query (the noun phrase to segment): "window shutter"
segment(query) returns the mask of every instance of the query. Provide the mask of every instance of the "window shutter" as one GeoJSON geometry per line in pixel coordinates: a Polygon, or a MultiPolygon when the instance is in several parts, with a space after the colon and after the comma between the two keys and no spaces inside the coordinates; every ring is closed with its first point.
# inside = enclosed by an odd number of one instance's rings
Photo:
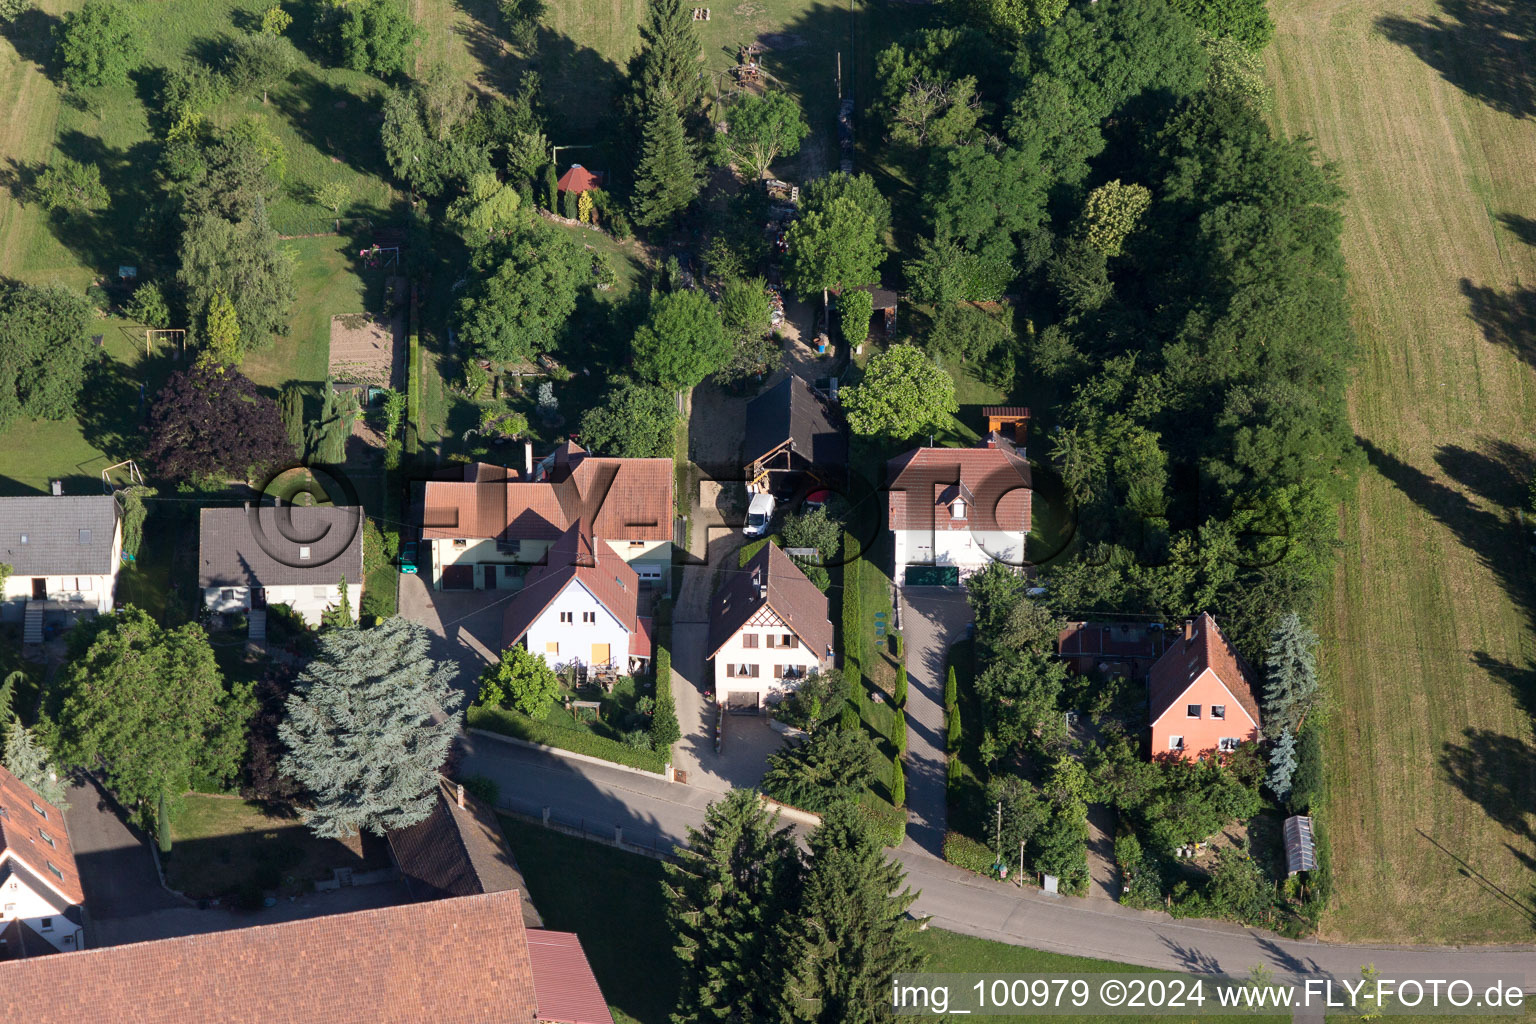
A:
{"type": "Polygon", "coordinates": [[[766,634],[766,646],[770,649],[774,648],[777,640],[773,634],[766,634]]]}
{"type": "Polygon", "coordinates": [[[783,677],[783,665],[774,665],[774,679],[780,679],[783,677]]]}
{"type": "Polygon", "coordinates": [[[727,678],[735,678],[735,664],[727,664],[726,671],[727,678]]]}
{"type": "Polygon", "coordinates": [[[760,666],[756,664],[749,665],[750,670],[749,674],[751,678],[757,678],[760,673],[760,666]]]}

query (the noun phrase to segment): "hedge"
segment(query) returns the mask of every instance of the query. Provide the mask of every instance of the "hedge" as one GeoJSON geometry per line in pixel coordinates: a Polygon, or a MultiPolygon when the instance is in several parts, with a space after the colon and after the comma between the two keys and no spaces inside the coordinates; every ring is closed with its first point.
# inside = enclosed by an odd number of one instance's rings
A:
{"type": "Polygon", "coordinates": [[[893,807],[869,793],[857,805],[874,835],[886,846],[897,847],[905,840],[906,814],[904,809],[893,807]]]}
{"type": "Polygon", "coordinates": [[[670,761],[671,745],[682,737],[676,713],[675,703],[672,693],[670,651],[665,647],[658,646],[655,651],[654,663],[655,685],[655,702],[651,730],[655,751],[670,761]]]}
{"type": "Polygon", "coordinates": [[[667,758],[665,753],[652,750],[637,750],[623,743],[600,736],[583,729],[568,729],[535,720],[515,710],[472,706],[466,713],[466,726],[591,756],[658,774],[663,773],[667,758]]]}
{"type": "Polygon", "coordinates": [[[957,832],[949,831],[945,836],[943,847],[944,859],[955,866],[981,874],[994,875],[995,853],[982,843],[957,832]]]}
{"type": "Polygon", "coordinates": [[[415,285],[411,287],[409,310],[408,372],[406,388],[407,402],[407,426],[405,448],[407,454],[413,456],[419,452],[422,398],[421,391],[423,385],[422,368],[422,352],[419,334],[419,318],[415,285]]]}

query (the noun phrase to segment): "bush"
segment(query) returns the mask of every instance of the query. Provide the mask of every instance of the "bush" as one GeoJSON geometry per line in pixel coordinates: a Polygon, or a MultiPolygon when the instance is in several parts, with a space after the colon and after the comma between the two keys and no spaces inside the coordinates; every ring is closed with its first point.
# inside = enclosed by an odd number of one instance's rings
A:
{"type": "Polygon", "coordinates": [[[535,720],[519,712],[508,709],[475,706],[466,711],[466,726],[595,757],[661,775],[664,770],[665,759],[659,752],[634,750],[623,743],[595,734],[586,729],[570,729],[535,720]]]}
{"type": "Polygon", "coordinates": [[[893,704],[898,708],[905,708],[908,698],[908,677],[904,664],[899,664],[893,696],[893,704]]]}
{"type": "Polygon", "coordinates": [[[652,751],[652,739],[650,733],[643,729],[628,730],[624,735],[624,743],[632,749],[643,751],[652,751]]]}
{"type": "Polygon", "coordinates": [[[1297,751],[1297,766],[1293,775],[1289,803],[1293,814],[1307,814],[1319,795],[1323,784],[1323,761],[1322,738],[1319,729],[1310,719],[1303,728],[1298,738],[1297,751]]]}
{"type": "Polygon", "coordinates": [[[671,689],[671,675],[670,652],[664,647],[658,647],[655,656],[656,691],[650,733],[652,748],[669,757],[672,745],[682,737],[671,689]]]}
{"type": "Polygon", "coordinates": [[[535,719],[542,719],[548,715],[559,694],[559,682],[544,658],[520,646],[514,646],[503,650],[499,663],[487,667],[480,677],[476,703],[484,706],[513,707],[535,719]]]}
{"type": "Polygon", "coordinates": [[[891,806],[867,794],[856,805],[871,831],[883,845],[890,847],[899,847],[905,839],[906,813],[904,809],[891,806]]]}
{"type": "Polygon", "coordinates": [[[158,284],[153,282],[145,282],[136,288],[124,312],[130,318],[150,328],[163,329],[170,325],[170,312],[169,307],[158,284]]]}
{"type": "Polygon", "coordinates": [[[995,854],[982,843],[960,833],[951,831],[946,833],[943,846],[943,856],[947,862],[963,869],[991,876],[996,860],[995,854]]]}

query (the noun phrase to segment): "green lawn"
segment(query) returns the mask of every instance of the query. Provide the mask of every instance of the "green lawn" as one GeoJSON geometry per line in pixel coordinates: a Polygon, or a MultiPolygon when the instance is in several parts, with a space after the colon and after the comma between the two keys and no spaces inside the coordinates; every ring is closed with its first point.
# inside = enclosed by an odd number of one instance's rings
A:
{"type": "Polygon", "coordinates": [[[1517,514],[1535,458],[1536,383],[1531,364],[1536,255],[1529,226],[1536,215],[1536,120],[1531,119],[1529,64],[1504,58],[1527,52],[1532,36],[1528,5],[1462,5],[1436,0],[1378,0],[1345,6],[1323,0],[1280,0],[1270,5],[1278,30],[1267,55],[1277,120],[1287,131],[1310,136],[1347,191],[1344,239],[1360,358],[1351,398],[1351,421],[1371,460],[1349,508],[1342,509],[1339,578],[1319,626],[1327,700],[1328,821],[1336,898],[1320,929],[1326,939],[1435,943],[1529,942],[1535,913],[1536,755],[1532,566],[1517,514]]]}
{"type": "Polygon", "coordinates": [[[172,825],[173,851],[166,865],[168,884],[192,897],[226,897],[259,901],[262,893],[296,894],[307,890],[314,881],[329,879],[333,868],[346,867],[367,870],[388,866],[388,855],[381,842],[356,838],[345,841],[316,839],[298,819],[271,817],[256,805],[236,798],[194,793],[184,796],[182,809],[174,815],[172,825]]]}

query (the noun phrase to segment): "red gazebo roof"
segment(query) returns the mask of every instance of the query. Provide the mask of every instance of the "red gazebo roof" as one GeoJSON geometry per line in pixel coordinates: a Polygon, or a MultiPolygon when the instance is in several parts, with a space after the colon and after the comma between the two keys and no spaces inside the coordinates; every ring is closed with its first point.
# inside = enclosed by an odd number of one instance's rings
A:
{"type": "Polygon", "coordinates": [[[579,164],[574,164],[558,179],[557,189],[562,192],[582,193],[600,187],[602,183],[602,175],[593,173],[579,164]]]}

